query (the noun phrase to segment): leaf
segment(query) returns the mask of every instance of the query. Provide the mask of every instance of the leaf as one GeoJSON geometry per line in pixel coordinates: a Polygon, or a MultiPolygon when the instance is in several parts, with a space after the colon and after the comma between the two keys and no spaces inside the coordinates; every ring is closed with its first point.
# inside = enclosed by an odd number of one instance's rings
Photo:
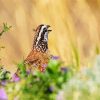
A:
{"type": "Polygon", "coordinates": [[[7,23],[3,23],[3,29],[0,33],[0,35],[1,37],[3,33],[9,31],[12,26],[8,26],[7,23]]]}

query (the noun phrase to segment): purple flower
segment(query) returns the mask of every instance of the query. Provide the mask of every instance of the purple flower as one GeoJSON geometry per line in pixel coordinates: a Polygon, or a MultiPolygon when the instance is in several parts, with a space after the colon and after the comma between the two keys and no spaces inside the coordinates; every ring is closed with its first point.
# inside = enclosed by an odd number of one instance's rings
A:
{"type": "Polygon", "coordinates": [[[20,80],[19,76],[15,73],[12,78],[12,81],[17,82],[20,80]]]}
{"type": "Polygon", "coordinates": [[[43,64],[42,67],[46,68],[47,66],[47,64],[43,64]]]}
{"type": "Polygon", "coordinates": [[[7,100],[7,98],[8,98],[6,93],[4,89],[2,88],[0,88],[0,100],[7,100]]]}
{"type": "Polygon", "coordinates": [[[68,68],[64,67],[61,67],[61,71],[65,73],[68,71],[68,68]]]}
{"type": "Polygon", "coordinates": [[[3,79],[0,83],[1,85],[5,86],[7,82],[4,80],[3,79]]]}
{"type": "Polygon", "coordinates": [[[51,59],[54,60],[58,60],[59,58],[59,56],[54,56],[52,55],[51,59]]]}
{"type": "Polygon", "coordinates": [[[54,90],[54,89],[51,85],[48,89],[48,92],[52,93],[54,90]]]}
{"type": "Polygon", "coordinates": [[[28,70],[26,72],[28,76],[31,72],[31,70],[28,70]]]}

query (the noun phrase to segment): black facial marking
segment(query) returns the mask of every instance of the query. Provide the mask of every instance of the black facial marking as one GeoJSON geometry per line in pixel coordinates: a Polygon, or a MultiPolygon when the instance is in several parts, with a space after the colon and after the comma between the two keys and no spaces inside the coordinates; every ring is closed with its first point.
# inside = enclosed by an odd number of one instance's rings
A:
{"type": "Polygon", "coordinates": [[[34,38],[33,49],[35,49],[41,52],[46,52],[48,48],[48,30],[47,29],[49,28],[45,27],[47,26],[42,24],[38,26],[36,30],[35,37],[34,38]]]}
{"type": "Polygon", "coordinates": [[[42,24],[38,26],[36,30],[35,36],[34,37],[34,41],[33,46],[36,45],[36,42],[40,32],[42,28],[42,26],[45,26],[42,24]]]}

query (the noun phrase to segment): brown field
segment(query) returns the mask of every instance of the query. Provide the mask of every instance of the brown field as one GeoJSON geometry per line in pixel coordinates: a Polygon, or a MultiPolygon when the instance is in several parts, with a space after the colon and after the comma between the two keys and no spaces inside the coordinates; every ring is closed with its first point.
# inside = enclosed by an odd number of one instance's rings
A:
{"type": "Polygon", "coordinates": [[[79,63],[84,64],[85,64],[99,52],[100,42],[100,0],[0,0],[0,31],[2,28],[2,22],[6,22],[13,27],[11,29],[8,33],[4,34],[0,40],[0,45],[4,45],[5,49],[0,51],[0,57],[2,57],[2,64],[3,64],[9,67],[7,68],[13,69],[10,66],[26,57],[27,55],[30,51],[32,47],[33,36],[34,36],[33,28],[36,28],[39,24],[43,23],[51,25],[53,31],[49,34],[49,48],[52,54],[60,56],[67,64],[71,62],[74,56],[74,59],[78,55],[79,63]]]}

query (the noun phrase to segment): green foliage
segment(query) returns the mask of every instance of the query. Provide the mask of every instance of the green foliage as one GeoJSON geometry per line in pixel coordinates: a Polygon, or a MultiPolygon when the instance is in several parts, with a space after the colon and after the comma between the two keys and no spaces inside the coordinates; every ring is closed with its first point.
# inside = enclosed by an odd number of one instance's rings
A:
{"type": "Polygon", "coordinates": [[[18,63],[19,72],[21,72],[17,75],[19,75],[21,80],[20,81],[7,84],[5,88],[7,92],[9,100],[14,100],[14,98],[18,98],[20,100],[55,100],[56,97],[58,93],[58,91],[62,89],[64,83],[69,79],[71,74],[69,70],[67,68],[63,67],[61,67],[62,63],[60,61],[56,60],[51,60],[48,65],[46,71],[43,73],[37,70],[34,70],[33,73],[28,73],[27,75],[26,67],[24,63],[23,62],[19,64],[18,63]]]}
{"type": "MultiPolygon", "coordinates": [[[[1,32],[0,33],[0,38],[3,34],[3,33],[7,32],[12,26],[8,26],[7,23],[3,23],[3,28],[1,32]]],[[[4,47],[4,46],[0,46],[0,50],[6,47],[4,47]]],[[[1,57],[0,59],[1,61],[1,57]]]]}
{"type": "Polygon", "coordinates": [[[12,26],[8,26],[7,23],[3,23],[3,29],[0,33],[0,35],[1,37],[3,33],[8,31],[12,26]]]}
{"type": "Polygon", "coordinates": [[[0,70],[0,81],[7,80],[11,78],[10,72],[5,70],[5,69],[1,67],[0,70]]]}
{"type": "Polygon", "coordinates": [[[26,70],[26,64],[25,66],[24,61],[20,62],[22,63],[17,64],[18,69],[19,73],[19,76],[22,78],[26,77],[27,73],[26,70]]]}

